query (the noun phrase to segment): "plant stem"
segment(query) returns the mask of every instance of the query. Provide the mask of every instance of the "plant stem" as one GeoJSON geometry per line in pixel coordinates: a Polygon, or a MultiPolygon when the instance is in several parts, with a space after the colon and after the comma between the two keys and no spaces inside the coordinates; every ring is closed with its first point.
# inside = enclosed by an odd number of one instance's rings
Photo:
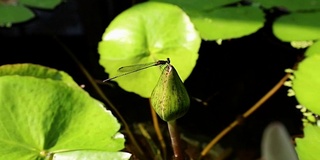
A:
{"type": "Polygon", "coordinates": [[[283,84],[288,78],[291,74],[289,73],[287,73],[272,89],[268,92],[257,102],[248,110],[238,118],[234,121],[227,127],[222,131],[203,149],[199,158],[200,159],[205,156],[214,145],[224,136],[236,126],[240,123],[257,109],[273,95],[280,89],[283,84]]]}
{"type": "Polygon", "coordinates": [[[160,143],[163,157],[166,158],[167,155],[166,150],[166,145],[163,137],[159,126],[158,117],[156,113],[150,104],[150,109],[152,117],[154,128],[157,136],[160,143]]]}
{"type": "Polygon", "coordinates": [[[171,138],[172,147],[173,147],[174,156],[174,160],[183,160],[184,158],[184,157],[183,153],[181,149],[180,136],[179,132],[176,125],[176,121],[177,120],[167,121],[169,133],[171,138]]]}

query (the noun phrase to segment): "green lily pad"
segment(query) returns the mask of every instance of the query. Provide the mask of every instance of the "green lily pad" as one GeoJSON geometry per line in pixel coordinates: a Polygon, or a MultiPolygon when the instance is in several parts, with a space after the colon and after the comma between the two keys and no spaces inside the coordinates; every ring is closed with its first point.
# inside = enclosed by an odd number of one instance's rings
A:
{"type": "MultiPolygon", "coordinates": [[[[119,75],[117,71],[119,67],[136,64],[155,62],[159,60],[164,60],[169,57],[183,81],[190,75],[196,63],[198,57],[197,53],[200,47],[201,39],[189,18],[180,8],[174,5],[157,2],[145,2],[134,6],[121,13],[113,20],[104,33],[98,49],[100,56],[99,62],[105,69],[105,71],[109,73],[109,77],[113,77],[119,75]]],[[[115,79],[122,88],[130,92],[134,92],[143,97],[149,97],[159,78],[162,70],[158,67],[154,67],[149,69],[123,77],[115,79]]]]}
{"type": "Polygon", "coordinates": [[[219,7],[237,2],[239,2],[239,0],[203,0],[187,0],[189,1],[183,0],[149,0],[152,1],[162,2],[174,4],[184,9],[194,9],[200,11],[212,10],[213,9],[219,7]]]}
{"type": "Polygon", "coordinates": [[[0,26],[9,26],[13,23],[19,23],[27,21],[35,17],[34,13],[29,9],[23,6],[19,5],[14,6],[12,5],[4,5],[0,4],[0,26]]]}
{"type": "Polygon", "coordinates": [[[25,76],[10,75],[12,76],[4,76],[0,77],[0,131],[0,159],[20,159],[27,160],[42,159],[55,153],[87,150],[107,152],[116,152],[124,148],[124,138],[122,134],[118,133],[120,125],[112,113],[104,108],[102,103],[90,97],[88,93],[75,88],[68,85],[64,82],[50,79],[43,79],[25,76]]]}
{"type": "Polygon", "coordinates": [[[269,8],[276,7],[280,7],[286,9],[290,11],[305,10],[313,10],[320,9],[320,1],[318,0],[253,0],[251,1],[259,3],[264,7],[269,8]]]}
{"type": "Polygon", "coordinates": [[[34,64],[26,63],[22,63],[20,64],[9,64],[0,66],[0,77],[3,76],[11,75],[30,76],[38,78],[42,78],[45,79],[49,78],[53,80],[57,80],[62,81],[70,85],[77,86],[79,85],[74,81],[72,77],[67,74],[66,72],[57,70],[53,68],[50,68],[45,66],[34,64]]]}
{"type": "Polygon", "coordinates": [[[273,26],[273,32],[277,38],[278,38],[283,41],[298,41],[315,40],[320,39],[320,21],[316,20],[320,18],[320,12],[313,12],[311,13],[293,13],[288,15],[282,16],[276,20],[273,26]]]}
{"type": "Polygon", "coordinates": [[[263,27],[265,19],[264,18],[264,14],[262,10],[256,7],[247,6],[243,7],[229,7],[221,8],[206,12],[201,12],[193,10],[186,10],[192,21],[200,33],[201,37],[206,40],[213,40],[224,39],[237,38],[245,36],[251,34],[255,32],[262,27],[263,27]]]}
{"type": "Polygon", "coordinates": [[[318,41],[316,42],[307,49],[305,53],[306,56],[316,55],[320,55],[320,41],[318,41]]]}
{"type": "Polygon", "coordinates": [[[45,9],[53,9],[63,1],[61,0],[19,0],[19,3],[27,6],[36,8],[45,9]]]}
{"type": "Polygon", "coordinates": [[[320,93],[320,61],[320,54],[314,54],[311,56],[306,57],[303,61],[299,63],[298,68],[294,73],[293,85],[292,87],[295,92],[296,97],[299,103],[303,106],[304,106],[311,111],[317,114],[320,114],[320,101],[319,97],[320,93]]]}
{"type": "Polygon", "coordinates": [[[319,156],[318,155],[320,148],[319,144],[320,142],[320,129],[318,126],[314,126],[309,124],[304,127],[304,137],[302,138],[296,138],[295,140],[297,145],[296,148],[297,153],[300,160],[309,160],[318,159],[319,156]]]}

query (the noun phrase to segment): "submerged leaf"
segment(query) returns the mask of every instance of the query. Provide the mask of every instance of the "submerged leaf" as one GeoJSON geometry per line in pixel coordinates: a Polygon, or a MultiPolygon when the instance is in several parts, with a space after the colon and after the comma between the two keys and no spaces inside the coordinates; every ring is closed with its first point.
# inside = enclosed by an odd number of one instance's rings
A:
{"type": "Polygon", "coordinates": [[[173,66],[169,64],[166,64],[168,65],[164,68],[162,73],[157,84],[152,93],[150,100],[153,108],[159,116],[159,117],[165,121],[169,121],[177,119],[181,117],[188,111],[190,103],[190,100],[187,92],[177,72],[173,66]]]}

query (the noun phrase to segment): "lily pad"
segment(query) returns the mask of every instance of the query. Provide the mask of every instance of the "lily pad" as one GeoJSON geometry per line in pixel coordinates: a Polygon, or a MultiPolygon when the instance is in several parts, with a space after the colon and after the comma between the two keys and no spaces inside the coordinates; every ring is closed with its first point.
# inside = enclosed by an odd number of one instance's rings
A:
{"type": "Polygon", "coordinates": [[[194,9],[200,11],[205,11],[215,9],[215,8],[230,4],[237,2],[239,2],[239,0],[203,0],[187,0],[189,1],[183,0],[150,0],[153,1],[162,2],[174,4],[184,9],[194,9]]]}
{"type": "Polygon", "coordinates": [[[63,1],[61,0],[19,0],[19,3],[27,6],[36,8],[45,9],[53,9],[63,1]]]}
{"type": "Polygon", "coordinates": [[[314,54],[311,56],[306,57],[303,61],[299,63],[298,68],[294,73],[293,85],[292,87],[295,92],[296,97],[299,103],[303,106],[304,106],[311,111],[317,114],[320,114],[320,101],[319,97],[320,93],[320,61],[320,54],[314,54]]]}
{"type": "Polygon", "coordinates": [[[10,75],[12,76],[4,76],[0,77],[0,131],[0,159],[20,159],[27,160],[42,159],[56,153],[87,150],[107,152],[116,152],[124,148],[124,139],[123,134],[119,133],[120,125],[111,112],[105,109],[102,103],[90,97],[88,93],[67,85],[65,82],[48,79],[43,79],[25,76],[10,75]]]}
{"type": "Polygon", "coordinates": [[[34,13],[29,9],[23,6],[19,5],[14,6],[12,5],[4,5],[0,4],[0,26],[9,26],[13,23],[18,23],[27,21],[35,17],[34,13]]]}
{"type": "Polygon", "coordinates": [[[0,66],[0,77],[3,76],[11,75],[30,76],[38,78],[42,78],[45,79],[49,78],[53,80],[63,81],[64,82],[70,85],[77,86],[79,85],[74,81],[72,77],[67,74],[66,72],[57,70],[53,68],[51,68],[44,66],[35,64],[27,63],[22,63],[20,64],[9,64],[0,66]]]}
{"type": "MultiPolygon", "coordinates": [[[[157,2],[144,2],[130,8],[118,15],[107,28],[103,36],[98,49],[100,56],[99,62],[105,69],[105,71],[109,73],[109,77],[113,77],[119,75],[117,71],[119,67],[136,64],[150,63],[169,58],[175,67],[183,81],[190,75],[196,63],[198,57],[197,53],[200,47],[201,39],[189,18],[179,7],[169,4],[157,2]]],[[[130,92],[134,92],[143,97],[149,97],[159,78],[162,70],[158,67],[154,67],[140,72],[116,79],[120,87],[130,92]]]]}
{"type": "Polygon", "coordinates": [[[280,7],[284,9],[286,9],[290,11],[304,10],[313,10],[320,9],[320,1],[318,0],[253,0],[251,1],[259,3],[264,7],[269,8],[276,7],[280,7]]]}
{"type": "Polygon", "coordinates": [[[318,155],[320,148],[319,144],[320,142],[320,129],[318,126],[314,126],[309,124],[304,127],[304,137],[302,138],[296,138],[295,140],[297,145],[296,148],[297,153],[300,160],[307,160],[318,159],[319,156],[318,155]]]}
{"type": "Polygon", "coordinates": [[[320,12],[313,12],[309,13],[293,13],[288,15],[282,16],[276,20],[273,26],[273,32],[277,38],[278,38],[283,41],[301,41],[312,40],[316,40],[320,39],[320,21],[316,20],[320,18],[320,12]]]}
{"type": "Polygon", "coordinates": [[[306,56],[316,55],[320,55],[320,41],[318,41],[316,42],[307,49],[305,53],[306,56]]]}
{"type": "Polygon", "coordinates": [[[264,18],[264,14],[262,10],[256,7],[248,6],[244,6],[240,7],[227,7],[221,8],[206,12],[201,12],[193,10],[185,10],[191,18],[192,22],[194,23],[202,38],[206,40],[213,40],[224,39],[237,38],[245,36],[253,33],[263,27],[265,19],[264,18]]]}

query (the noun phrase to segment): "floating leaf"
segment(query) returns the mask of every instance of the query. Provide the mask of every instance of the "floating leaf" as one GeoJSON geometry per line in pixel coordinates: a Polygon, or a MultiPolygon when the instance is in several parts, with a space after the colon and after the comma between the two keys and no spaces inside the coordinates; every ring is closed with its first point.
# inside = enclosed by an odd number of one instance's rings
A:
{"type": "Polygon", "coordinates": [[[14,6],[12,5],[4,5],[0,4],[0,26],[10,26],[10,24],[14,23],[18,23],[27,21],[31,19],[35,16],[33,12],[29,9],[23,6],[19,5],[14,6]]]}
{"type": "Polygon", "coordinates": [[[294,13],[287,15],[282,16],[275,21],[273,27],[273,32],[277,38],[278,38],[283,41],[300,41],[315,40],[320,39],[320,21],[316,20],[320,18],[320,12],[312,12],[310,13],[294,13]]]}
{"type": "MultiPolygon", "coordinates": [[[[105,69],[105,71],[109,73],[109,77],[113,77],[119,74],[117,71],[121,66],[149,63],[170,58],[180,74],[182,80],[185,80],[190,74],[196,63],[198,56],[197,52],[200,46],[201,39],[187,15],[178,7],[170,4],[155,2],[145,2],[134,6],[121,13],[113,20],[104,33],[98,49],[100,56],[99,62],[105,69]]],[[[160,68],[154,67],[128,76],[116,79],[120,87],[128,91],[136,93],[143,97],[150,97],[152,91],[161,73],[160,68]]]]}
{"type": "Polygon", "coordinates": [[[150,1],[155,1],[169,3],[174,4],[184,9],[194,9],[200,11],[212,10],[213,9],[219,7],[237,2],[239,2],[239,0],[203,0],[167,0],[152,0],[150,1]]]}
{"type": "Polygon", "coordinates": [[[27,63],[23,63],[19,64],[9,64],[0,66],[0,77],[2,76],[11,75],[30,76],[38,78],[42,78],[45,79],[49,78],[53,80],[57,80],[62,81],[70,85],[78,86],[76,82],[73,79],[73,78],[63,71],[60,71],[55,69],[40,65],[27,63]]]}
{"type": "Polygon", "coordinates": [[[116,152],[124,148],[124,138],[122,134],[118,133],[120,125],[112,114],[103,107],[103,104],[90,97],[88,93],[74,87],[68,86],[65,82],[48,79],[42,79],[33,77],[12,75],[13,76],[4,76],[0,77],[0,131],[0,159],[19,159],[28,160],[41,159],[55,153],[59,152],[88,150],[97,151],[116,152]]]}
{"type": "Polygon", "coordinates": [[[169,64],[166,64],[168,65],[164,68],[162,73],[156,86],[153,91],[150,99],[152,106],[155,111],[159,116],[159,117],[165,121],[170,121],[175,120],[181,117],[188,111],[190,103],[190,100],[187,92],[177,72],[173,66],[169,64]]]}
{"type": "Polygon", "coordinates": [[[269,8],[276,7],[280,7],[286,9],[290,11],[305,10],[313,10],[320,9],[320,1],[318,0],[253,0],[251,1],[259,3],[264,7],[269,8]]]}
{"type": "Polygon", "coordinates": [[[320,41],[318,41],[316,42],[307,49],[305,53],[306,56],[316,55],[320,55],[320,41]]]}
{"type": "Polygon", "coordinates": [[[319,147],[320,139],[320,129],[318,126],[314,126],[309,124],[304,127],[304,137],[302,138],[297,138],[295,139],[297,146],[296,145],[296,150],[298,154],[299,160],[315,160],[319,158],[319,154],[320,146],[319,147]]]}
{"type": "Polygon", "coordinates": [[[193,10],[186,10],[192,21],[194,23],[202,38],[206,40],[213,40],[224,39],[237,38],[245,36],[254,33],[264,25],[264,14],[262,10],[256,7],[248,6],[243,7],[229,7],[221,8],[210,11],[205,12],[201,12],[193,10]]]}
{"type": "Polygon", "coordinates": [[[293,90],[295,91],[296,97],[299,103],[304,106],[311,111],[317,114],[320,114],[320,101],[319,97],[320,93],[320,61],[320,54],[312,54],[312,56],[310,56],[306,57],[303,61],[299,63],[298,68],[294,73],[295,78],[293,80],[293,90]]]}
{"type": "Polygon", "coordinates": [[[61,0],[19,0],[19,3],[24,5],[37,8],[46,9],[53,9],[59,4],[63,1],[61,0]]]}

